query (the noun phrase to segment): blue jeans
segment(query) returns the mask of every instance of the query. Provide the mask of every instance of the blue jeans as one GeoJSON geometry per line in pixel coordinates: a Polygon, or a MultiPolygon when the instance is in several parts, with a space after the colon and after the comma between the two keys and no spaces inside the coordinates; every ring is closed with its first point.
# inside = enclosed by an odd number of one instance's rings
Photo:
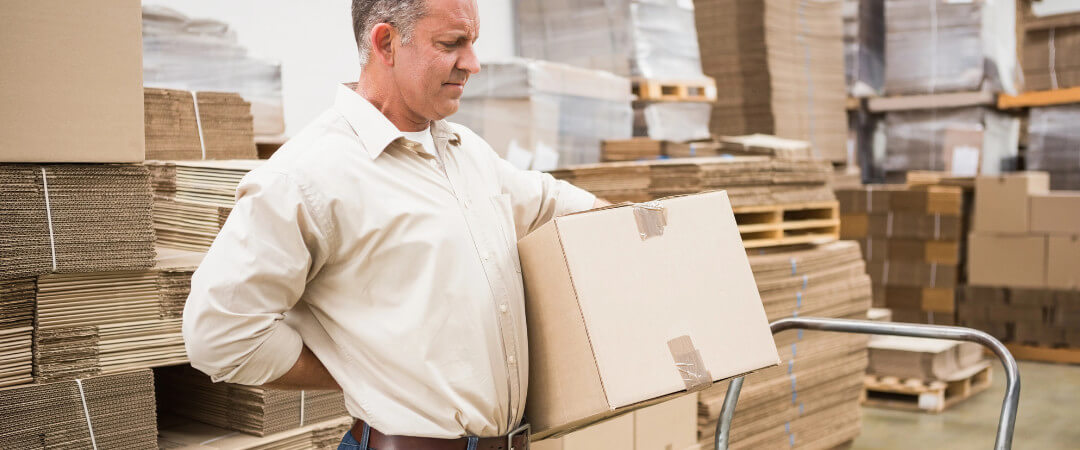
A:
{"type": "MultiPolygon", "coordinates": [[[[339,445],[338,450],[369,450],[368,443],[368,435],[369,429],[367,423],[364,426],[364,433],[359,441],[351,434],[351,431],[347,431],[339,445]]],[[[479,438],[474,436],[470,436],[468,439],[467,450],[476,450],[479,438]]]]}

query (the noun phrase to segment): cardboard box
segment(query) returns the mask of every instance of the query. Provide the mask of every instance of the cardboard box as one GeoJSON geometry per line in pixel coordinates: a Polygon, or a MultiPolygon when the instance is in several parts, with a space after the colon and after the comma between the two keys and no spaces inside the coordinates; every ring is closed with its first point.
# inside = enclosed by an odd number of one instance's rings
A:
{"type": "Polygon", "coordinates": [[[1069,235],[1067,236],[1049,236],[1047,268],[1047,287],[1058,289],[1080,289],[1080,235],[1069,235]]]}
{"type": "Polygon", "coordinates": [[[73,2],[61,0],[5,2],[0,20],[0,64],[7,69],[0,72],[0,137],[0,162],[138,162],[144,159],[144,130],[141,27],[142,15],[140,2],[136,0],[109,0],[101,2],[73,2]]]}
{"type": "Polygon", "coordinates": [[[968,270],[968,282],[972,285],[1026,287],[1045,287],[1047,280],[1047,236],[1031,235],[1002,235],[977,232],[969,235],[967,264],[968,270]]]}
{"type": "Polygon", "coordinates": [[[1051,234],[1056,233],[1075,234],[1080,232],[1080,191],[1054,191],[1047,194],[1036,195],[1030,196],[1030,230],[1034,232],[1051,234]]]}
{"type": "Polygon", "coordinates": [[[648,401],[777,364],[778,355],[726,192],[717,191],[634,205],[624,204],[556,218],[518,242],[525,290],[530,350],[530,383],[526,413],[538,438],[572,429],[642,405],[648,401]]]}
{"type": "Polygon", "coordinates": [[[978,176],[975,182],[974,232],[1026,233],[1031,230],[1029,223],[1029,197],[1038,194],[1047,194],[1049,190],[1049,175],[1044,172],[1020,172],[994,176],[978,176]]]}
{"type": "Polygon", "coordinates": [[[531,442],[530,446],[531,450],[583,450],[606,449],[604,448],[635,450],[635,419],[634,414],[630,413],[592,425],[560,437],[531,442]]]}
{"type": "Polygon", "coordinates": [[[687,395],[674,400],[642,409],[634,412],[634,437],[635,443],[634,450],[654,450],[683,449],[691,446],[697,442],[698,395],[687,395]]]}

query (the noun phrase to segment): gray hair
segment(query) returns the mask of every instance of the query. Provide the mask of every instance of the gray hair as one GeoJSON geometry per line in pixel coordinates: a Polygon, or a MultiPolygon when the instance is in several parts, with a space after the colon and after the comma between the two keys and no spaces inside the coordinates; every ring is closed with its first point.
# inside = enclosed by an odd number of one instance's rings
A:
{"type": "Polygon", "coordinates": [[[352,11],[353,27],[358,49],[361,68],[369,61],[372,49],[368,37],[375,26],[381,23],[388,23],[395,27],[401,34],[402,43],[406,44],[411,40],[414,24],[426,13],[425,0],[352,0],[352,11]]]}

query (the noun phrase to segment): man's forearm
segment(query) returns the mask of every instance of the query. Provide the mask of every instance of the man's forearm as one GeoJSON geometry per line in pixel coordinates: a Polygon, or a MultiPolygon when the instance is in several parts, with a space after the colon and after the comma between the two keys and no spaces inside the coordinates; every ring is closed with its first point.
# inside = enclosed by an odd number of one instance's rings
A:
{"type": "Polygon", "coordinates": [[[280,377],[270,382],[264,384],[265,387],[289,390],[341,390],[341,388],[318,358],[304,345],[299,357],[290,370],[280,377]]]}

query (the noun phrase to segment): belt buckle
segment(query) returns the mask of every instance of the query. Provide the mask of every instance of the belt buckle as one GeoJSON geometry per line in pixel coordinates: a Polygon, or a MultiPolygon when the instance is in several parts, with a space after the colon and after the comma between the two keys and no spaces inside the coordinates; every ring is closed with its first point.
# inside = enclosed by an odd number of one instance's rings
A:
{"type": "Polygon", "coordinates": [[[529,450],[531,445],[530,444],[531,426],[528,422],[511,431],[507,436],[507,450],[529,450]],[[515,449],[513,442],[513,438],[518,435],[521,435],[525,437],[524,449],[515,449]]]}

